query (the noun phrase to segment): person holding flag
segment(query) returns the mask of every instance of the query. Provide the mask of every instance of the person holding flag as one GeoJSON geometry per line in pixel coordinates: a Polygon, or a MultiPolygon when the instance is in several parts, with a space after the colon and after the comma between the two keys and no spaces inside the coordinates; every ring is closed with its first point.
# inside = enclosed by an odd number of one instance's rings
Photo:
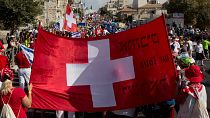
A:
{"type": "MultiPolygon", "coordinates": [[[[78,30],[76,20],[74,17],[73,11],[70,6],[71,5],[67,5],[66,8],[66,13],[63,24],[63,28],[65,31],[72,32],[77,32],[77,28],[78,30]]],[[[61,25],[60,27],[62,27],[61,25]]]]}
{"type": "MultiPolygon", "coordinates": [[[[62,24],[62,20],[60,23],[60,30],[62,27],[64,31],[71,32],[77,32],[77,28],[78,30],[76,20],[74,17],[73,10],[71,8],[69,4],[66,6],[66,13],[65,17],[62,24]]],[[[56,118],[63,118],[64,116],[64,111],[60,110],[57,110],[56,113],[56,118]]],[[[68,118],[73,118],[75,113],[73,112],[68,112],[68,118]]]]}
{"type": "Polygon", "coordinates": [[[190,117],[201,118],[209,118],[208,112],[207,109],[207,95],[205,87],[201,82],[202,82],[204,78],[204,74],[200,71],[200,67],[196,65],[192,65],[187,68],[186,68],[184,72],[187,80],[189,81],[187,85],[182,89],[181,90],[177,97],[177,99],[179,103],[180,108],[178,112],[177,118],[186,118],[190,117]]]}
{"type": "Polygon", "coordinates": [[[25,47],[26,49],[30,49],[26,47],[20,44],[20,52],[16,54],[15,58],[15,62],[19,69],[18,68],[19,83],[20,87],[24,89],[25,85],[25,82],[28,86],[29,82],[31,73],[31,66],[32,62],[27,55],[27,52],[25,53],[23,52],[28,50],[25,50],[25,47]]]}
{"type": "Polygon", "coordinates": [[[86,31],[84,27],[82,27],[81,32],[81,38],[85,38],[86,36],[86,31]]]}
{"type": "MultiPolygon", "coordinates": [[[[27,118],[26,109],[26,108],[30,108],[32,103],[32,90],[33,86],[31,83],[28,87],[28,93],[26,94],[22,88],[17,88],[12,85],[12,82],[14,78],[14,75],[12,70],[8,68],[3,68],[0,73],[0,80],[2,83],[2,85],[0,89],[0,94],[1,98],[0,103],[0,109],[7,108],[3,105],[8,104],[14,113],[14,117],[21,118],[27,118]]],[[[5,118],[5,113],[1,112],[1,118],[5,118]]],[[[6,110],[6,114],[8,114],[9,110],[6,110]]],[[[10,116],[10,118],[14,118],[11,116],[10,116]]],[[[11,113],[9,114],[11,115],[11,113]]]]}
{"type": "Polygon", "coordinates": [[[102,36],[103,32],[103,31],[100,25],[96,28],[96,35],[98,36],[102,36]]]}

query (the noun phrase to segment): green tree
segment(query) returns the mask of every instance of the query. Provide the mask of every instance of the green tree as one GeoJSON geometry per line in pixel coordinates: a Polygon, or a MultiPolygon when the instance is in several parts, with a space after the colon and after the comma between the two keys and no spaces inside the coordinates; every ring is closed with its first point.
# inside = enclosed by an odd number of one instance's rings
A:
{"type": "Polygon", "coordinates": [[[36,18],[36,16],[42,13],[43,6],[40,4],[43,3],[39,0],[4,0],[0,0],[0,21],[2,22],[5,29],[9,29],[13,30],[18,28],[16,27],[23,25],[27,23],[32,23],[36,18]]]}
{"type": "Polygon", "coordinates": [[[184,13],[185,17],[184,20],[186,25],[192,25],[202,29],[207,29],[205,28],[210,27],[210,0],[171,0],[167,6],[166,7],[169,13],[176,13],[174,12],[180,13],[184,13]]]}
{"type": "Polygon", "coordinates": [[[113,14],[111,12],[110,14],[110,10],[109,12],[106,7],[103,7],[99,8],[98,12],[100,15],[105,17],[105,19],[108,19],[113,18],[113,14]]]}

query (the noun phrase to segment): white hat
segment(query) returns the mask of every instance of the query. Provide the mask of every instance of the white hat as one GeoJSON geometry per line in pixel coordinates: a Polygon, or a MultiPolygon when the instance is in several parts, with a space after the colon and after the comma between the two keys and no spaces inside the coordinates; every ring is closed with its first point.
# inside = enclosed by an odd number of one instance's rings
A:
{"type": "Polygon", "coordinates": [[[12,35],[10,37],[14,38],[16,36],[12,35]]]}
{"type": "Polygon", "coordinates": [[[175,40],[179,41],[179,38],[175,38],[175,40]]]}

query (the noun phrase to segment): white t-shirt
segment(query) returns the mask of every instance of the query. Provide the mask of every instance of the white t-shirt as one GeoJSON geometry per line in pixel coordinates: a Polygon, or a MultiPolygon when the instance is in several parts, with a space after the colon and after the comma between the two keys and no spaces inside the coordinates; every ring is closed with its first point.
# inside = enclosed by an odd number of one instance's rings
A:
{"type": "Polygon", "coordinates": [[[173,34],[173,30],[170,30],[169,33],[172,34],[173,34]]]}
{"type": "Polygon", "coordinates": [[[189,50],[192,51],[193,49],[193,43],[190,39],[189,41],[187,41],[189,46],[189,50]]]}
{"type": "Polygon", "coordinates": [[[195,30],[194,32],[194,29],[191,29],[189,30],[190,34],[194,34],[195,30]]]}
{"type": "Polygon", "coordinates": [[[173,51],[177,53],[179,52],[180,46],[179,42],[173,42],[170,44],[174,46],[174,50],[173,51]]]}
{"type": "Polygon", "coordinates": [[[103,34],[105,35],[109,34],[108,30],[104,29],[103,34]]]}
{"type": "Polygon", "coordinates": [[[202,53],[203,51],[203,45],[202,44],[198,44],[196,47],[196,52],[198,53],[202,53]]]}
{"type": "Polygon", "coordinates": [[[188,44],[184,44],[183,47],[184,50],[188,51],[189,44],[187,43],[188,44]]]}
{"type": "MultiPolygon", "coordinates": [[[[180,105],[180,109],[178,113],[177,118],[190,118],[192,111],[194,104],[195,106],[195,102],[196,102],[194,97],[190,95],[189,94],[185,102],[183,103],[185,104],[180,105]]],[[[199,99],[200,99],[202,100],[204,104],[203,104],[206,109],[207,107],[207,96],[205,86],[203,86],[201,91],[197,94],[199,94],[199,99]]],[[[195,115],[194,117],[196,117],[195,115]]],[[[198,116],[197,118],[199,118],[198,116]]]]}

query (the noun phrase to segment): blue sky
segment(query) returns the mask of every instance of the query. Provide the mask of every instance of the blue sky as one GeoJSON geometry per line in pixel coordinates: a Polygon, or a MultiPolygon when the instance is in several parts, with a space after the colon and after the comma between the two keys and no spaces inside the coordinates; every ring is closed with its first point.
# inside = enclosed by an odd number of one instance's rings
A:
{"type": "MultiPolygon", "coordinates": [[[[111,0],[80,0],[84,3],[85,2],[86,3],[86,7],[89,7],[89,9],[92,4],[94,10],[97,10],[103,6],[109,1],[111,0]]],[[[129,0],[127,1],[131,4],[133,0],[129,0]]]]}
{"type": "Polygon", "coordinates": [[[92,5],[94,10],[97,10],[101,7],[106,4],[106,2],[110,1],[108,0],[83,0],[81,1],[85,2],[87,7],[90,7],[92,5]]]}

